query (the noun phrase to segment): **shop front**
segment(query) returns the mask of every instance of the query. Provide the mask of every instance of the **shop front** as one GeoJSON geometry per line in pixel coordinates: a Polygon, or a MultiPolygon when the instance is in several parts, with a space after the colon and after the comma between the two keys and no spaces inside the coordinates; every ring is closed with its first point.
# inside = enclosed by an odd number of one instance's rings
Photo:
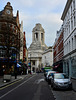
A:
{"type": "Polygon", "coordinates": [[[76,78],[76,56],[74,57],[73,58],[71,62],[72,70],[72,78],[76,78]]]}
{"type": "Polygon", "coordinates": [[[16,60],[8,59],[10,60],[3,58],[2,60],[0,57],[0,76],[3,76],[5,74],[9,74],[14,75],[14,71],[16,64],[16,60]]]}
{"type": "Polygon", "coordinates": [[[63,66],[63,72],[67,74],[68,76],[72,78],[76,78],[76,56],[71,56],[67,59],[64,59],[63,66]]]}
{"type": "Polygon", "coordinates": [[[63,72],[63,62],[62,61],[63,60],[59,61],[53,64],[53,70],[61,73],[63,72]]]}

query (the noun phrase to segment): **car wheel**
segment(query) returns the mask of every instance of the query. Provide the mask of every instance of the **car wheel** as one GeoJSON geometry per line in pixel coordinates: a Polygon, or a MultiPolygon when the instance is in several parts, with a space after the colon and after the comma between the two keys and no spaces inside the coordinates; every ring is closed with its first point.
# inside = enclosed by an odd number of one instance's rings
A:
{"type": "Polygon", "coordinates": [[[54,83],[52,87],[53,89],[54,91],[55,89],[54,83]]]}
{"type": "Polygon", "coordinates": [[[48,79],[48,84],[50,84],[50,81],[48,79]]]}
{"type": "Polygon", "coordinates": [[[72,89],[72,84],[71,84],[69,89],[72,90],[73,88],[72,89]]]}
{"type": "Polygon", "coordinates": [[[52,87],[53,87],[52,83],[51,86],[52,87]]]}

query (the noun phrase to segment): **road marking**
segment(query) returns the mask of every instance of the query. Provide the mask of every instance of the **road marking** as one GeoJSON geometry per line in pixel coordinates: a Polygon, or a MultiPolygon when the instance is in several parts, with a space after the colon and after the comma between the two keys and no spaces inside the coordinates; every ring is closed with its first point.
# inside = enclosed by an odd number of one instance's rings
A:
{"type": "Polygon", "coordinates": [[[34,77],[33,75],[32,77],[31,77],[22,83],[16,87],[5,94],[0,97],[0,99],[1,99],[10,93],[18,88],[28,81],[34,77]]]}
{"type": "Polygon", "coordinates": [[[43,81],[44,81],[44,79],[40,79],[37,81],[37,85],[38,84],[43,81]]]}
{"type": "MultiPolygon", "coordinates": [[[[1,90],[14,84],[22,80],[23,79],[25,78],[21,77],[20,78],[20,79],[9,84],[0,88],[0,90],[1,90]]],[[[26,74],[26,76],[27,76],[27,75],[26,74]]]]}
{"type": "Polygon", "coordinates": [[[1,90],[5,88],[14,84],[22,80],[18,80],[14,82],[5,86],[1,88],[0,89],[1,90]]]}

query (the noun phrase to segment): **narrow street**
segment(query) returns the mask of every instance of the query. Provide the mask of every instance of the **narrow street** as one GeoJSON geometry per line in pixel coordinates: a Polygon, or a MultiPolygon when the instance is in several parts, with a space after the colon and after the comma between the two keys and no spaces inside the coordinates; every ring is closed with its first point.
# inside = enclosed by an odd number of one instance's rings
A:
{"type": "Polygon", "coordinates": [[[0,0],[0,100],[76,100],[76,0],[17,0],[0,0]],[[69,87],[69,90],[65,90],[66,88],[68,89],[69,87]],[[57,90],[59,89],[64,89],[62,90],[57,90]],[[47,84],[50,83],[52,84],[47,84]]]}
{"type": "Polygon", "coordinates": [[[53,95],[51,91],[47,82],[45,81],[44,76],[44,75],[40,73],[41,74],[37,74],[29,77],[28,76],[24,79],[23,80],[12,85],[7,87],[4,89],[0,90],[0,100],[17,100],[15,99],[20,100],[55,100],[53,95]]]}
{"type": "Polygon", "coordinates": [[[49,84],[45,81],[45,78],[43,74],[44,73],[38,73],[40,74],[31,75],[27,75],[27,77],[26,77],[20,81],[16,82],[13,84],[9,85],[6,87],[0,90],[0,100],[17,100],[15,99],[22,100],[76,100],[76,92],[75,92],[72,90],[64,90],[66,91],[60,90],[53,90],[51,87],[51,85],[47,85],[49,84]]]}

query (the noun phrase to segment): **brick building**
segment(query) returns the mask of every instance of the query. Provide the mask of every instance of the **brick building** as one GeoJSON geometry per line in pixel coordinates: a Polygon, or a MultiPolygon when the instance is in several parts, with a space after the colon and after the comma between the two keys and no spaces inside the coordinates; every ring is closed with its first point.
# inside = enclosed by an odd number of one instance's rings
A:
{"type": "Polygon", "coordinates": [[[20,43],[20,30],[19,17],[19,13],[17,10],[17,15],[15,16],[13,16],[13,8],[10,3],[9,1],[2,11],[0,11],[0,74],[3,75],[3,73],[11,73],[9,72],[14,71],[14,68],[18,59],[19,59],[19,55],[20,43]]]}
{"type": "Polygon", "coordinates": [[[27,53],[26,40],[25,32],[23,32],[23,21],[21,21],[20,28],[20,60],[26,62],[27,60],[27,53]]]}
{"type": "Polygon", "coordinates": [[[54,70],[56,70],[62,72],[63,68],[63,24],[61,28],[58,32],[57,30],[57,34],[53,48],[53,64],[54,68],[53,66],[54,70]]]}
{"type": "Polygon", "coordinates": [[[25,62],[27,59],[27,53],[26,55],[27,51],[26,42],[25,32],[24,32],[23,45],[23,61],[25,62]]]}

